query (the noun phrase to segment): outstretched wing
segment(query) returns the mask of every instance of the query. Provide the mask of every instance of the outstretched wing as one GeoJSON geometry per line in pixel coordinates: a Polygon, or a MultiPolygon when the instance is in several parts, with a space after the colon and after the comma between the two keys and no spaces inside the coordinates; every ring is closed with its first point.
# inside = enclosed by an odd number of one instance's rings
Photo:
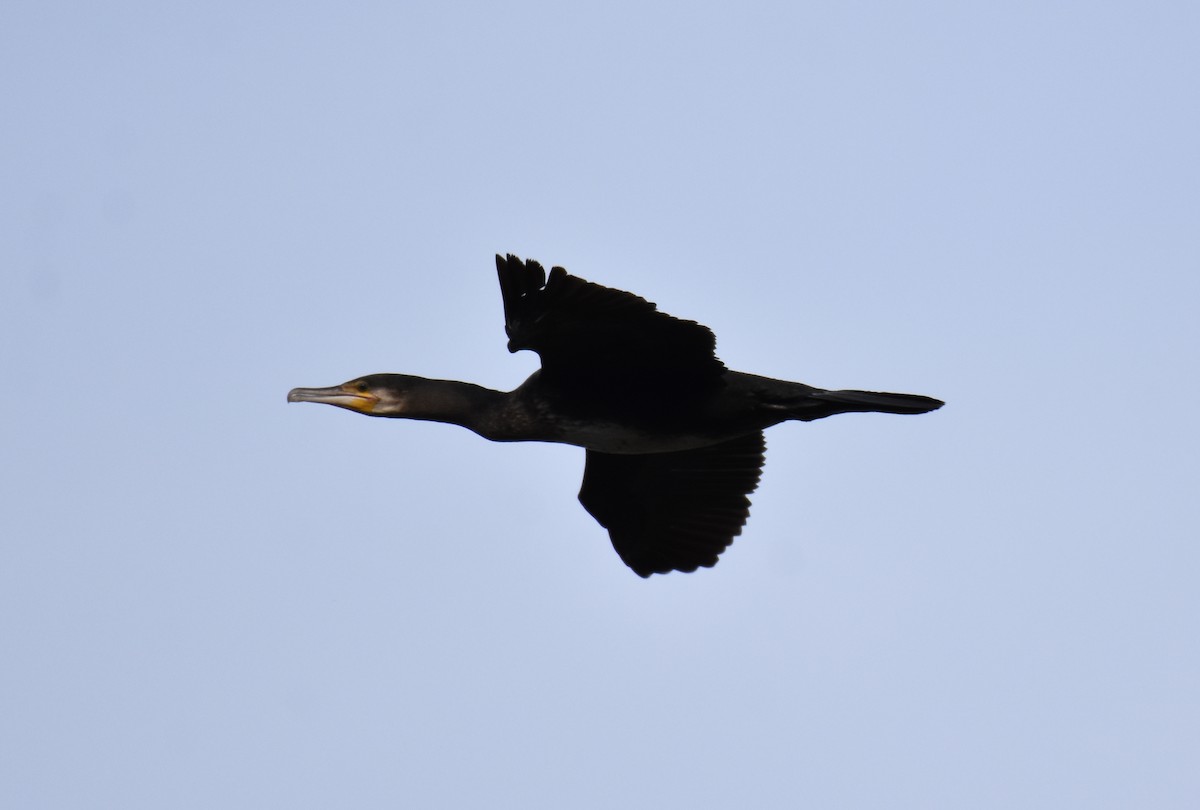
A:
{"type": "Polygon", "coordinates": [[[715,335],[705,326],[661,313],[656,305],[630,293],[598,285],[568,274],[562,267],[552,267],[548,279],[541,265],[531,260],[523,262],[512,255],[496,257],[510,352],[529,348],[541,356],[543,378],[556,384],[597,391],[611,385],[636,386],[647,392],[672,388],[678,396],[717,384],[726,368],[715,355],[715,335]]]}
{"type": "Polygon", "coordinates": [[[644,455],[613,455],[588,450],[579,500],[591,515],[608,530],[615,550],[626,564],[642,577],[674,570],[689,572],[716,564],[718,557],[741,531],[748,517],[750,502],[747,496],[758,486],[766,446],[761,431],[717,445],[687,451],[644,455]]]}

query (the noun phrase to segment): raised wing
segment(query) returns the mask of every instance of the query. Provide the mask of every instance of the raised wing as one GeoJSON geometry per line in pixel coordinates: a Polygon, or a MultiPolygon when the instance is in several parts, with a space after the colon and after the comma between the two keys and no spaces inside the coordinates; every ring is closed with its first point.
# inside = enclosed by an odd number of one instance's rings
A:
{"type": "Polygon", "coordinates": [[[598,285],[568,274],[562,267],[552,267],[548,279],[541,265],[531,260],[523,262],[512,255],[496,257],[510,352],[531,349],[541,356],[543,378],[558,384],[596,390],[615,384],[641,387],[648,391],[673,387],[678,395],[717,384],[726,368],[715,355],[715,337],[707,327],[661,313],[656,305],[630,293],[598,285]]]}
{"type": "Polygon", "coordinates": [[[718,557],[741,531],[748,517],[750,502],[747,496],[758,486],[766,446],[761,431],[725,443],[688,451],[643,455],[613,455],[588,450],[579,501],[609,532],[612,544],[624,562],[642,577],[677,570],[687,572],[717,564],[718,557]]]}

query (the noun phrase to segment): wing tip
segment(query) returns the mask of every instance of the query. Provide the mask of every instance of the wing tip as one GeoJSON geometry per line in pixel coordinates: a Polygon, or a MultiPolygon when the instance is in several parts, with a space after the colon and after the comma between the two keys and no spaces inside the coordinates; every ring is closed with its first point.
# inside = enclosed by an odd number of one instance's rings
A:
{"type": "Polygon", "coordinates": [[[546,272],[540,263],[532,259],[523,260],[515,254],[510,253],[503,255],[497,253],[496,264],[503,297],[506,301],[512,298],[520,298],[545,286],[546,282],[546,272]]]}
{"type": "Polygon", "coordinates": [[[659,561],[654,563],[622,560],[632,571],[643,579],[647,579],[653,575],[665,575],[675,572],[687,574],[693,573],[702,568],[713,568],[719,561],[719,554],[702,561],[672,562],[668,561],[659,561]]]}

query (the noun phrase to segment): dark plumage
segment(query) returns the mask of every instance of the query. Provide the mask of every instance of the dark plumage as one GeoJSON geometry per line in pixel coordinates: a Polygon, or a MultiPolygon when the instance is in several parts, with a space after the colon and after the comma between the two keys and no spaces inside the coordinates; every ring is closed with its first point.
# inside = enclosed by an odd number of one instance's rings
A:
{"type": "Polygon", "coordinates": [[[633,294],[593,284],[554,266],[548,278],[540,263],[496,256],[510,352],[529,349],[539,353],[542,367],[514,391],[503,393],[467,383],[377,373],[326,389],[292,389],[287,400],[326,403],[372,415],[438,421],[462,425],[493,441],[543,441],[573,444],[588,450],[579,501],[609,532],[614,548],[625,563],[641,576],[713,566],[745,524],[764,460],[764,429],[787,420],[809,421],[845,412],[925,413],[941,406],[942,401],[918,395],[855,391],[828,391],[803,384],[729,371],[715,355],[715,338],[709,328],[659,312],[655,305],[633,294]]]}

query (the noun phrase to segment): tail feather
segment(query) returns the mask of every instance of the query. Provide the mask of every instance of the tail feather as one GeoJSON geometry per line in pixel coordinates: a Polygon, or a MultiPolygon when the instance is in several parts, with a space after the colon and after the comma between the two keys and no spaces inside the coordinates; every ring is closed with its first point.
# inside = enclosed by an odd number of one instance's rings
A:
{"type": "Polygon", "coordinates": [[[917,414],[929,412],[939,408],[945,403],[934,398],[918,395],[850,390],[826,391],[818,390],[809,394],[805,403],[795,409],[795,418],[806,422],[836,414],[852,412],[876,412],[896,414],[917,414]]]}

